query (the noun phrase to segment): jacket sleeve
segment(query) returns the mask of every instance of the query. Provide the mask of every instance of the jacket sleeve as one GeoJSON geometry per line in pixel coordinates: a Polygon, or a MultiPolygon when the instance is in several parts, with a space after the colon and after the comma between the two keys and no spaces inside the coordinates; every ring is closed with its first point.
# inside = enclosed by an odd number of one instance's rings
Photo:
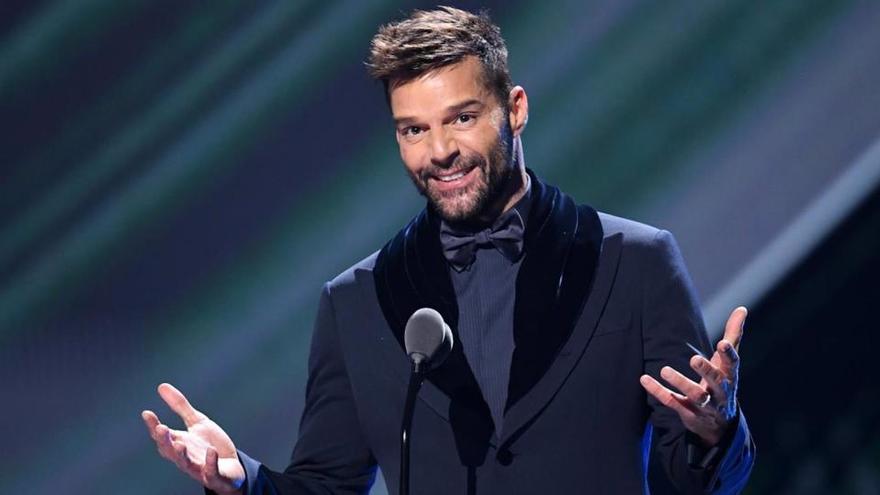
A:
{"type": "Polygon", "coordinates": [[[245,494],[346,494],[367,493],[374,480],[376,473],[376,462],[361,431],[337,329],[329,285],[325,285],[321,297],[311,345],[305,407],[301,419],[297,443],[294,448],[290,465],[282,472],[275,472],[240,452],[239,456],[246,469],[245,494]]]}
{"type": "MultiPolygon", "coordinates": [[[[693,354],[692,346],[708,357],[713,353],[708,339],[694,289],[677,245],[671,233],[659,230],[647,250],[643,270],[642,320],[644,355],[644,372],[660,380],[660,368],[668,365],[696,381],[701,378],[690,368],[689,361],[693,354]]],[[[742,410],[716,449],[705,452],[696,447],[695,437],[686,430],[676,412],[664,406],[646,393],[653,430],[653,450],[673,484],[681,493],[696,494],[737,494],[745,485],[753,464],[755,448],[742,410]]]]}

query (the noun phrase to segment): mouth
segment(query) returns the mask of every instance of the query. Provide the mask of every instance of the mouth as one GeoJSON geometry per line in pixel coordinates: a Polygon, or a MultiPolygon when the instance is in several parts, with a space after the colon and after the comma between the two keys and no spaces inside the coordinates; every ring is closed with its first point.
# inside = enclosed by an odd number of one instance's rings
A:
{"type": "Polygon", "coordinates": [[[442,176],[438,175],[435,178],[443,182],[451,182],[460,178],[464,176],[468,171],[463,171],[449,175],[442,176]]]}
{"type": "Polygon", "coordinates": [[[479,168],[475,165],[468,168],[450,172],[446,172],[442,174],[433,174],[429,176],[429,181],[434,181],[440,190],[449,190],[458,188],[463,186],[470,182],[475,174],[474,172],[479,168]]]}

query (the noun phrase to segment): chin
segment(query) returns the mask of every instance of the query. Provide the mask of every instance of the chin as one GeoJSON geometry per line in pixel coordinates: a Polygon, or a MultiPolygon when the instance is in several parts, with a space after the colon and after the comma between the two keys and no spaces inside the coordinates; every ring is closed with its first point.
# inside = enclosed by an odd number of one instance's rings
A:
{"type": "Polygon", "coordinates": [[[462,191],[455,191],[454,194],[443,194],[433,191],[428,195],[430,202],[437,213],[447,222],[460,223],[466,223],[477,219],[485,206],[487,194],[487,188],[486,183],[482,182],[471,186],[462,191]]]}
{"type": "Polygon", "coordinates": [[[440,217],[449,222],[463,222],[475,217],[485,200],[487,185],[484,177],[479,177],[477,181],[454,191],[441,191],[428,187],[424,194],[440,217]]]}
{"type": "Polygon", "coordinates": [[[466,223],[473,220],[478,217],[476,209],[470,204],[463,205],[457,204],[442,203],[440,204],[434,203],[434,207],[440,216],[442,218],[448,222],[457,223],[466,223]]]}

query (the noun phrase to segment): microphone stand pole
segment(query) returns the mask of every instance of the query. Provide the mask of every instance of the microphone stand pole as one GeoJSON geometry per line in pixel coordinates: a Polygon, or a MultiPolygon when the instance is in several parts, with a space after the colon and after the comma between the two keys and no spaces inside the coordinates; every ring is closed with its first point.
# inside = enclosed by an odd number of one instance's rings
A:
{"type": "Polygon", "coordinates": [[[424,378],[424,374],[421,365],[425,358],[419,354],[412,354],[412,368],[404,407],[401,431],[401,440],[400,444],[401,448],[400,467],[399,490],[399,495],[409,495],[409,470],[411,429],[415,403],[417,395],[424,378]]]}

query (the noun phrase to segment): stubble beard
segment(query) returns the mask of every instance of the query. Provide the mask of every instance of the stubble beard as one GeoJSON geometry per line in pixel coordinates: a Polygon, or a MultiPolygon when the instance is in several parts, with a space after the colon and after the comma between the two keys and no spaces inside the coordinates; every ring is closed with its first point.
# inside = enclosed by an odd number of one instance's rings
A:
{"type": "Polygon", "coordinates": [[[508,125],[504,127],[490,149],[488,160],[477,154],[459,155],[450,167],[433,167],[424,169],[417,175],[410,175],[417,189],[428,201],[431,207],[446,222],[454,224],[480,224],[480,218],[486,216],[491,208],[499,203],[501,196],[505,194],[508,185],[518,171],[512,159],[512,133],[508,125]],[[468,170],[475,167],[479,175],[470,185],[451,191],[439,191],[430,187],[430,177],[441,171],[456,170],[468,170]]]}

